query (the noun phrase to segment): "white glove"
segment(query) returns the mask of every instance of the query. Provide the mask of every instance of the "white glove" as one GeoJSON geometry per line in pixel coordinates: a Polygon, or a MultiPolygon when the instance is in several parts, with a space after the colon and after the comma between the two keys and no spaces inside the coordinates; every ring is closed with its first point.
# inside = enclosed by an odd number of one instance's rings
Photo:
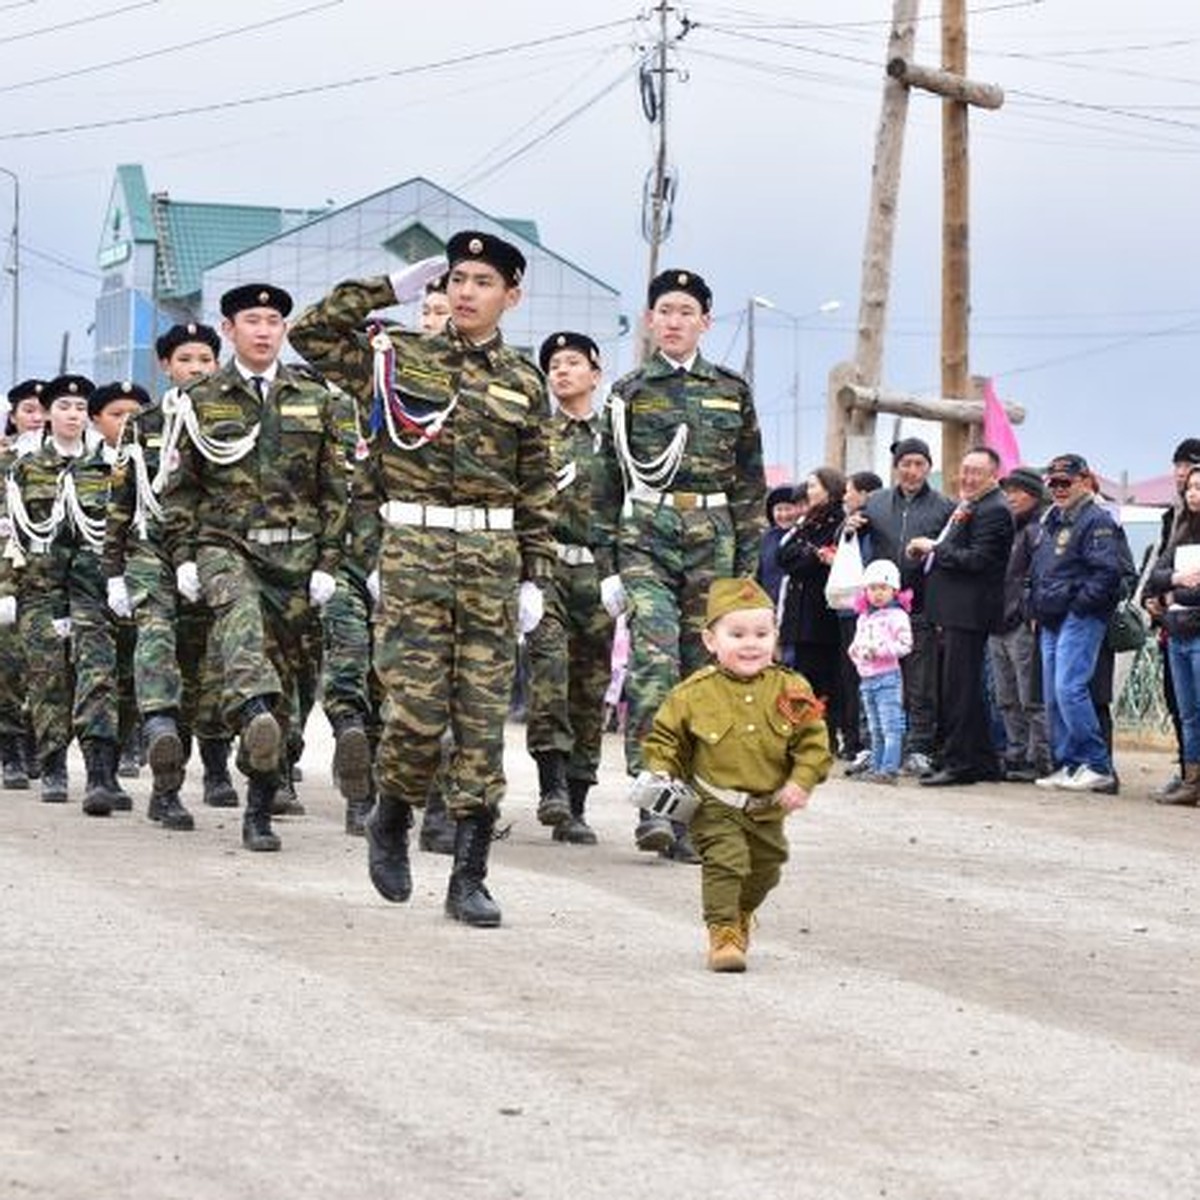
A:
{"type": "Polygon", "coordinates": [[[322,607],[334,596],[336,589],[336,581],[332,575],[320,570],[315,570],[310,574],[309,587],[309,598],[312,605],[318,608],[322,607]]]}
{"type": "Polygon", "coordinates": [[[66,640],[70,638],[72,627],[72,622],[70,617],[53,618],[51,622],[54,633],[60,640],[66,640]]]}
{"type": "Polygon", "coordinates": [[[448,261],[444,255],[438,255],[420,261],[404,269],[390,273],[389,278],[397,303],[405,303],[418,299],[423,295],[426,284],[436,279],[448,270],[448,261]]]}
{"type": "Polygon", "coordinates": [[[366,579],[366,585],[368,593],[373,603],[377,605],[379,603],[381,592],[381,582],[379,569],[375,568],[368,575],[366,579]]]}
{"type": "Polygon", "coordinates": [[[192,603],[196,603],[201,599],[202,591],[196,562],[190,561],[181,564],[176,570],[176,584],[179,594],[186,600],[192,603]]]}
{"type": "Polygon", "coordinates": [[[625,611],[628,605],[627,597],[619,574],[614,574],[606,577],[600,581],[601,602],[608,614],[615,619],[625,611]]]}
{"type": "Polygon", "coordinates": [[[17,616],[17,598],[11,595],[0,598],[0,626],[11,626],[16,622],[17,616]]]}
{"type": "Polygon", "coordinates": [[[532,632],[538,625],[544,616],[545,608],[544,596],[537,584],[531,581],[525,581],[520,584],[518,595],[518,627],[521,634],[526,635],[532,632]]]}
{"type": "Polygon", "coordinates": [[[132,607],[126,583],[123,577],[118,576],[107,579],[107,603],[110,610],[119,618],[127,619],[132,616],[132,607]]]}

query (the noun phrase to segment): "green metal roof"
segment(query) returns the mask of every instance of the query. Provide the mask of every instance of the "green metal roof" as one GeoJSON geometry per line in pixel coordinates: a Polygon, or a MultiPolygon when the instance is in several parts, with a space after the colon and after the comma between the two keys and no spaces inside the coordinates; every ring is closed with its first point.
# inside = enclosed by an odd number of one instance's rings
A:
{"type": "Polygon", "coordinates": [[[116,167],[120,191],[126,202],[129,224],[129,239],[135,242],[154,242],[155,236],[150,200],[143,169],[139,164],[124,164],[116,167]]]}

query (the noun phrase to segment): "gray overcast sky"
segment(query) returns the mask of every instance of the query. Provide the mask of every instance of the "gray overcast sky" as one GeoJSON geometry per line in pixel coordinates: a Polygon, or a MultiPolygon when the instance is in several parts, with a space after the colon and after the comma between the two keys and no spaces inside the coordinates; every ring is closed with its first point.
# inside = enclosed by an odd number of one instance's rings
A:
{"type": "MultiPolygon", "coordinates": [[[[636,62],[652,31],[633,2],[598,0],[569,5],[529,0],[430,4],[377,0],[205,0],[0,0],[0,165],[21,179],[22,374],[53,372],[64,329],[85,368],[101,225],[116,164],[143,163],[150,187],[181,199],[292,205],[344,204],[420,173],[494,214],[535,218],[545,244],[621,289],[631,317],[641,308],[648,250],[640,235],[641,191],[653,144],[636,92],[636,62]],[[518,50],[511,46],[588,29],[592,32],[518,50]]],[[[1108,475],[1161,473],[1178,438],[1200,432],[1192,369],[1200,350],[1200,240],[1195,233],[1200,164],[1200,5],[1194,0],[971,0],[969,21],[970,75],[1006,88],[1003,110],[972,113],[972,371],[996,376],[1001,395],[1025,405],[1030,417],[1018,433],[1027,460],[1079,449],[1108,475]]],[[[744,313],[749,296],[768,297],[780,311],[758,310],[758,400],[770,459],[812,467],[822,459],[825,370],[852,352],[871,165],[891,0],[712,0],[679,6],[696,23],[674,57],[687,79],[672,86],[669,132],[680,190],[663,262],[702,270],[717,293],[709,356],[740,367],[745,349],[744,313]],[[797,437],[791,409],[798,376],[801,418],[797,437]],[[815,311],[834,298],[843,308],[826,316],[815,311]]],[[[940,122],[937,101],[916,94],[910,109],[884,377],[896,389],[937,392],[940,274],[940,122]]],[[[917,60],[937,64],[940,5],[925,0],[917,60]]],[[[12,282],[0,291],[0,379],[8,376],[12,282]]],[[[12,182],[0,177],[0,229],[10,226],[12,182]]],[[[612,373],[631,365],[631,346],[612,373]]]]}

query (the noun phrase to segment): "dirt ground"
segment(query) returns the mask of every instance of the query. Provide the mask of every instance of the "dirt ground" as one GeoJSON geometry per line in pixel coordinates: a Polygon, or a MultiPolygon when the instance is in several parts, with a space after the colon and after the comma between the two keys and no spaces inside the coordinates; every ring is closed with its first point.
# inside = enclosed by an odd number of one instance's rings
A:
{"type": "MultiPolygon", "coordinates": [[[[391,907],[368,886],[363,843],[341,833],[341,805],[328,783],[329,738],[314,720],[301,791],[309,815],[277,822],[284,852],[253,856],[239,848],[239,815],[199,807],[195,833],[163,833],[144,819],[148,777],[131,784],[138,811],[101,821],[37,802],[37,791],[0,793],[0,1191],[7,1199],[244,1200],[271,1198],[633,1198],[1155,1198],[1200,1196],[1200,896],[1200,811],[1155,807],[1147,794],[1171,769],[1163,754],[1121,754],[1124,795],[1082,798],[1013,785],[892,790],[835,778],[791,824],[793,862],[762,914],[746,976],[715,976],[704,971],[697,870],[636,854],[614,738],[593,809],[599,847],[555,846],[533,817],[532,772],[517,726],[509,730],[512,836],[495,847],[491,884],[505,912],[501,930],[464,930],[440,911],[449,860],[419,852],[413,902],[391,907]]],[[[73,796],[81,794],[82,768],[72,761],[73,796]]]]}

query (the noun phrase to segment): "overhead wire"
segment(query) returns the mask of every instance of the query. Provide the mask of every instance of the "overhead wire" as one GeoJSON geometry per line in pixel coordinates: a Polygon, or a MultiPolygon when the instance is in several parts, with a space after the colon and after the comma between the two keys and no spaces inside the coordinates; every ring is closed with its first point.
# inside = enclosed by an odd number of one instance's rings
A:
{"type": "Polygon", "coordinates": [[[0,37],[0,45],[8,44],[73,28],[118,16],[137,10],[161,4],[163,0],[136,0],[136,2],[127,4],[115,9],[80,17],[54,25],[0,37]]]}

